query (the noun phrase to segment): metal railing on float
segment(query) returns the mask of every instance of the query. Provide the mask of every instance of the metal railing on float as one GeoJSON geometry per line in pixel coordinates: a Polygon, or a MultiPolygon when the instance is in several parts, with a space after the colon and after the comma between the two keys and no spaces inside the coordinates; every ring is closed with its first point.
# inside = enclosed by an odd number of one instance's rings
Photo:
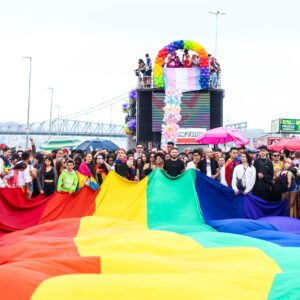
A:
{"type": "MultiPolygon", "coordinates": [[[[137,89],[150,89],[157,88],[157,86],[155,86],[153,78],[153,75],[144,75],[144,72],[138,71],[134,71],[136,76],[138,77],[137,84],[137,89]]],[[[217,80],[215,87],[212,86],[212,79],[210,76],[210,88],[215,89],[221,89],[221,75],[218,75],[217,80]]]]}

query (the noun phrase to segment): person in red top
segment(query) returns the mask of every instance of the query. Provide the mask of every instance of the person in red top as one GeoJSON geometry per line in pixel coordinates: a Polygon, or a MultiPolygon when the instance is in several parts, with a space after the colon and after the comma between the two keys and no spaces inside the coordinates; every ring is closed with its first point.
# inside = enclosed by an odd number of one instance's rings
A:
{"type": "Polygon", "coordinates": [[[189,54],[188,50],[184,50],[184,53],[182,59],[182,63],[184,64],[184,68],[191,68],[192,64],[192,59],[190,55],[189,54]]]}
{"type": "Polygon", "coordinates": [[[230,158],[226,161],[225,168],[225,177],[228,187],[231,187],[231,183],[233,171],[236,165],[237,165],[241,162],[237,160],[238,154],[238,150],[236,147],[232,147],[230,150],[230,158]]]}

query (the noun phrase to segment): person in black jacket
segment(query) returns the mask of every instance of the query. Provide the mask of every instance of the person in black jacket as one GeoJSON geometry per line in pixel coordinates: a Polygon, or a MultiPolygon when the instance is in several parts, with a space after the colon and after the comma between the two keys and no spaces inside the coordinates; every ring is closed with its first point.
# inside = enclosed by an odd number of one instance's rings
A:
{"type": "Polygon", "coordinates": [[[208,148],[205,152],[205,158],[199,161],[197,168],[203,173],[210,177],[214,179],[216,179],[219,177],[220,173],[219,167],[217,161],[216,162],[213,158],[213,153],[212,149],[208,148]]]}
{"type": "Polygon", "coordinates": [[[253,190],[252,194],[266,201],[271,201],[271,190],[272,182],[274,174],[273,166],[272,162],[268,159],[268,150],[267,146],[263,145],[258,148],[260,151],[260,157],[254,161],[254,166],[256,169],[256,181],[253,190]]]}

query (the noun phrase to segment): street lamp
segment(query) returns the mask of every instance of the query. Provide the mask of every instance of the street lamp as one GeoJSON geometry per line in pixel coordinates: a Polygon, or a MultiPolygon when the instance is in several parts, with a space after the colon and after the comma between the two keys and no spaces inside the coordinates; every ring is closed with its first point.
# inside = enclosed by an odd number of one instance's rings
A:
{"type": "Polygon", "coordinates": [[[57,135],[60,135],[60,128],[59,124],[60,118],[60,106],[59,105],[55,105],[55,108],[59,109],[58,110],[58,112],[57,125],[58,123],[57,128],[57,135]]]}
{"type": "Polygon", "coordinates": [[[53,88],[49,87],[48,88],[50,91],[51,89],[51,99],[50,112],[49,127],[49,132],[48,141],[49,141],[51,137],[52,123],[52,115],[53,99],[53,88]]]}
{"type": "Polygon", "coordinates": [[[219,11],[215,12],[211,12],[211,11],[208,13],[215,15],[216,17],[216,30],[215,45],[215,57],[217,57],[217,47],[218,31],[218,17],[219,15],[223,15],[227,14],[219,11]]]}
{"type": "Polygon", "coordinates": [[[28,100],[27,117],[27,121],[26,138],[26,148],[28,148],[28,142],[29,126],[30,109],[30,104],[31,88],[31,73],[32,61],[32,57],[25,56],[22,58],[27,59],[29,59],[30,64],[29,73],[29,78],[28,95],[28,100]]]}

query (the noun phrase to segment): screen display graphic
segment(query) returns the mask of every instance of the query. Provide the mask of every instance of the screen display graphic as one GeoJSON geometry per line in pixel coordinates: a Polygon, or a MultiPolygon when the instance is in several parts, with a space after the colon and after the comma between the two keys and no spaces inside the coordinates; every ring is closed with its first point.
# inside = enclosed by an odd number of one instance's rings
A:
{"type": "MultiPolygon", "coordinates": [[[[210,129],[210,94],[206,92],[207,93],[193,92],[187,92],[183,93],[181,107],[181,112],[182,118],[179,124],[180,128],[203,128],[210,129]]],[[[163,112],[165,93],[155,92],[152,95],[152,129],[154,132],[161,131],[162,120],[164,115],[164,110],[163,112]]]]}

